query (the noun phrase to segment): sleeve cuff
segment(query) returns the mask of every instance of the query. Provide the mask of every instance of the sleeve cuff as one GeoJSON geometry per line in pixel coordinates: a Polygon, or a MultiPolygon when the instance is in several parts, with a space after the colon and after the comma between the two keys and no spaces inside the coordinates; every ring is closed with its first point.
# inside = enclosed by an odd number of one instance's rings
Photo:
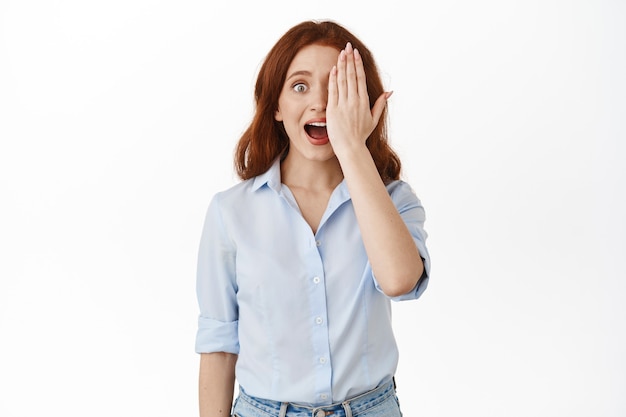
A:
{"type": "Polygon", "coordinates": [[[196,337],[195,350],[198,353],[202,353],[223,352],[235,354],[239,354],[238,329],[238,321],[230,322],[222,322],[212,319],[200,316],[198,320],[198,329],[196,337]]]}

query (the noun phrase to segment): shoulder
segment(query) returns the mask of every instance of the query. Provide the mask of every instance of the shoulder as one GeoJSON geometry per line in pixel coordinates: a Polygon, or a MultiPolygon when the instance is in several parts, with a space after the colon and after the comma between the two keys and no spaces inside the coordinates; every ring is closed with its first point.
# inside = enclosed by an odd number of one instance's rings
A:
{"type": "Polygon", "coordinates": [[[395,197],[410,195],[417,197],[415,192],[409,183],[408,183],[403,180],[394,180],[386,185],[386,188],[389,194],[392,198],[395,197]]]}
{"type": "Polygon", "coordinates": [[[252,187],[254,183],[254,178],[242,181],[226,189],[220,191],[216,193],[213,197],[213,201],[218,201],[222,203],[235,202],[242,199],[249,195],[252,191],[252,187]]]}
{"type": "Polygon", "coordinates": [[[396,180],[386,185],[387,190],[394,204],[400,209],[405,209],[418,207],[422,208],[422,204],[414,190],[410,184],[402,180],[396,180]]]}
{"type": "Polygon", "coordinates": [[[226,215],[230,213],[234,215],[238,213],[247,213],[252,209],[261,205],[261,207],[268,198],[268,190],[273,187],[273,182],[271,178],[268,178],[268,174],[264,174],[259,176],[244,180],[228,188],[214,194],[211,200],[210,205],[214,211],[220,212],[226,215]]]}
{"type": "Polygon", "coordinates": [[[227,204],[248,202],[246,201],[258,194],[264,194],[257,192],[268,187],[274,189],[280,188],[280,161],[276,160],[268,170],[262,174],[240,182],[223,191],[218,192],[213,198],[214,200],[218,200],[227,204]]]}
{"type": "Polygon", "coordinates": [[[214,216],[223,219],[228,217],[238,211],[243,207],[249,206],[253,204],[250,200],[253,193],[251,187],[252,180],[245,180],[230,187],[214,193],[210,200],[207,213],[208,216],[214,216]]]}

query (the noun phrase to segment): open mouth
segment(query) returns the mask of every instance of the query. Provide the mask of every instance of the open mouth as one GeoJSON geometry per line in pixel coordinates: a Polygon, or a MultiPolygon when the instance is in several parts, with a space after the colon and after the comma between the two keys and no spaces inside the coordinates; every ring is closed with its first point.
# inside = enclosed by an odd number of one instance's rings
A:
{"type": "Polygon", "coordinates": [[[304,128],[307,134],[312,138],[318,140],[326,139],[327,135],[326,122],[313,122],[305,125],[304,128]]]}

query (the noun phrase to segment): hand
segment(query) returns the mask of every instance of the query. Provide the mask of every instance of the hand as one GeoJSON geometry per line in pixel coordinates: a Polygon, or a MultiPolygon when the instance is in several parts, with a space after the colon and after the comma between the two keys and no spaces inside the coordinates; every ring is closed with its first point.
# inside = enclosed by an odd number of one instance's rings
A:
{"type": "Polygon", "coordinates": [[[332,69],[329,77],[328,100],[326,111],[327,125],[327,132],[333,149],[338,157],[345,152],[360,146],[364,146],[367,139],[379,122],[382,112],[391,93],[386,91],[377,99],[371,111],[367,88],[365,71],[361,57],[357,49],[353,49],[349,42],[345,49],[340,52],[336,66],[332,69]]]}

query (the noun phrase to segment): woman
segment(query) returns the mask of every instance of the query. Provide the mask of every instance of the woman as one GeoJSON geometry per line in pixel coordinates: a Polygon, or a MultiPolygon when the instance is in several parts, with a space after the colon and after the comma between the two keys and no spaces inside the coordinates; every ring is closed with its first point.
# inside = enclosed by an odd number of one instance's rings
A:
{"type": "Polygon", "coordinates": [[[417,299],[426,288],[430,261],[425,245],[424,210],[408,184],[400,180],[400,161],[386,140],[386,101],[392,93],[385,92],[371,53],[354,35],[334,22],[304,22],[290,29],[269,52],[259,72],[255,90],[256,110],[253,121],[238,143],[235,163],[242,182],[213,197],[206,216],[199,252],[197,286],[200,313],[196,349],[201,355],[199,388],[201,416],[225,416],[230,414],[236,376],[240,389],[233,413],[240,417],[313,415],[400,416],[393,378],[399,357],[391,326],[390,300],[417,299]]]}

